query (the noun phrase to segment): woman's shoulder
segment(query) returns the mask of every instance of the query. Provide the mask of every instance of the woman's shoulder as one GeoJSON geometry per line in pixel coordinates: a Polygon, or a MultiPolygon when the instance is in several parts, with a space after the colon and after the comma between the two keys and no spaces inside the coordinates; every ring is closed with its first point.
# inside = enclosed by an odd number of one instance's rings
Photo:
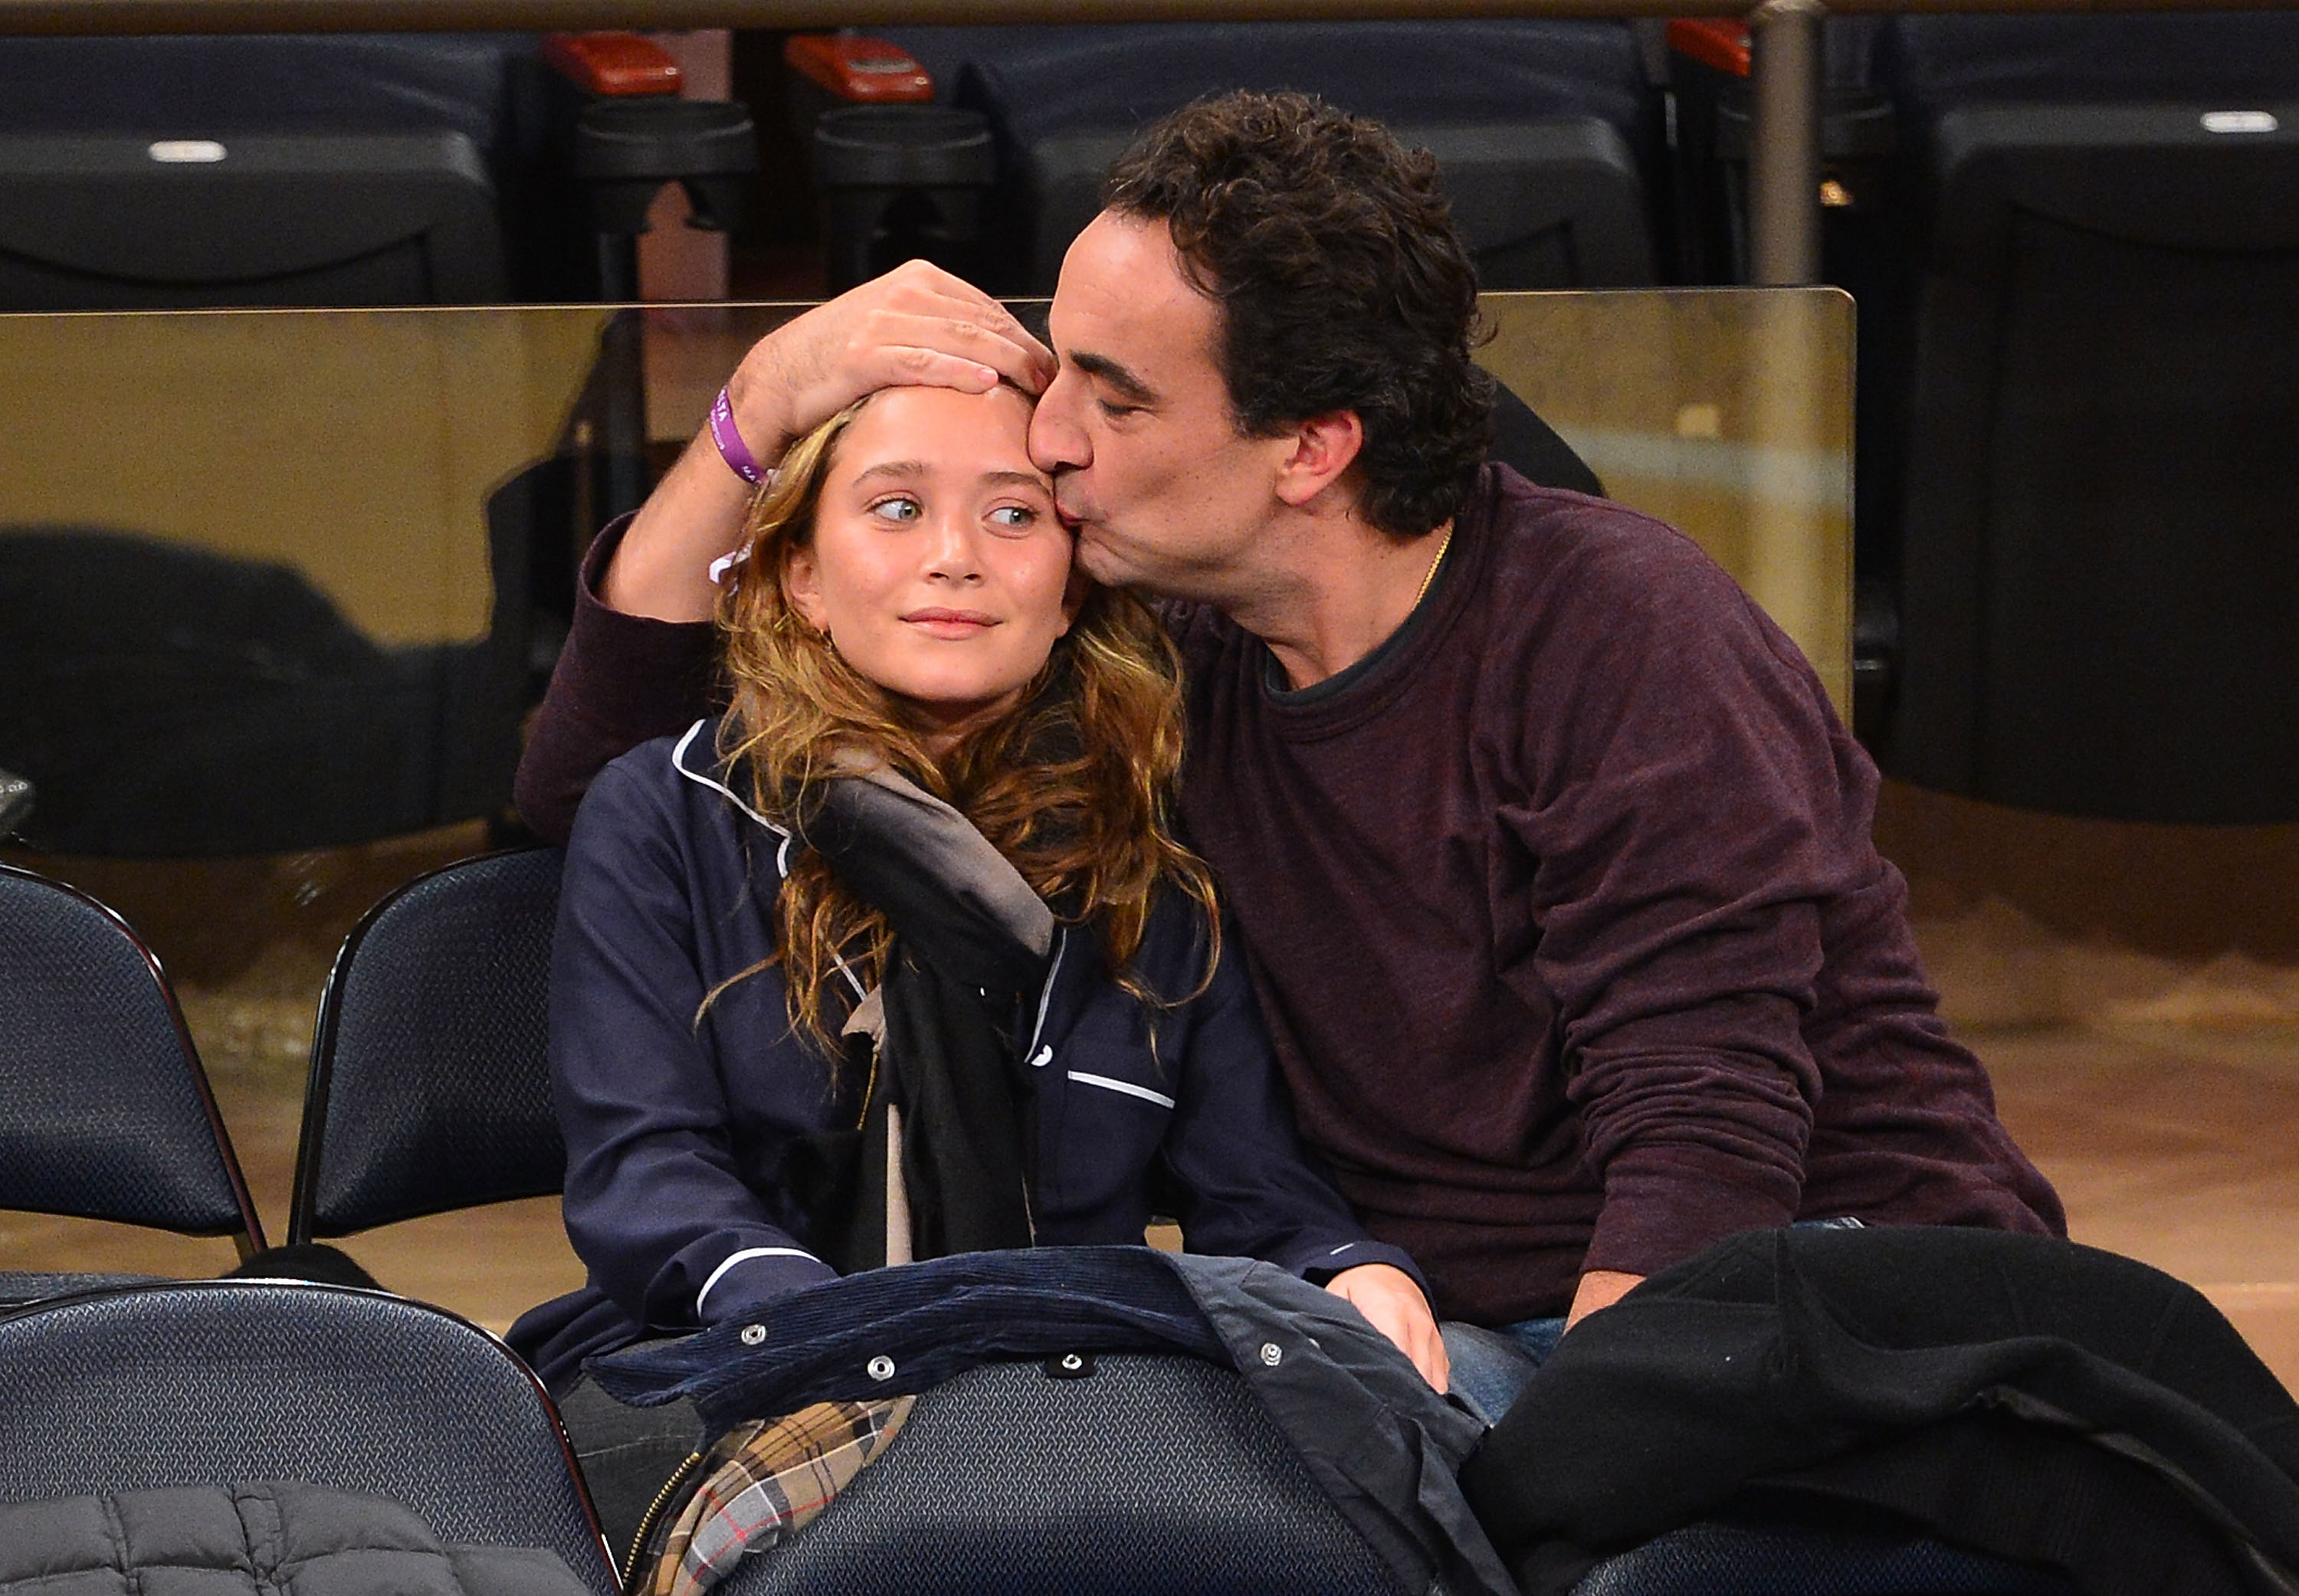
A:
{"type": "Polygon", "coordinates": [[[705,848],[739,847],[747,852],[751,844],[762,841],[780,851],[789,832],[753,809],[736,773],[718,751],[718,719],[701,719],[683,732],[640,744],[608,765],[594,781],[577,815],[571,848],[584,848],[586,837],[613,836],[627,839],[634,832],[672,834],[705,848]]]}

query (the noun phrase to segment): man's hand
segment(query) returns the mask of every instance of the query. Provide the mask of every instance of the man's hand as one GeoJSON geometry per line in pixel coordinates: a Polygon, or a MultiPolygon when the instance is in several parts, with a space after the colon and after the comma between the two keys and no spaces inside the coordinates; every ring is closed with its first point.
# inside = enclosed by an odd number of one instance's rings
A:
{"type": "Polygon", "coordinates": [[[746,442],[762,461],[772,461],[793,442],[865,394],[889,385],[937,385],[980,393],[1006,379],[1034,395],[1051,380],[1056,367],[1053,355],[997,302],[962,280],[923,260],[912,260],[801,315],[760,341],[743,359],[727,385],[735,418],[746,442]]]}
{"type": "Polygon", "coordinates": [[[1643,1277],[1614,1271],[1593,1270],[1581,1276],[1567,1317],[1566,1329],[1570,1329],[1590,1313],[1611,1305],[1642,1280],[1643,1277]]]}
{"type": "MultiPolygon", "coordinates": [[[[1054,357],[994,300],[939,268],[914,260],[808,311],[759,341],[745,356],[726,385],[736,428],[755,459],[770,467],[794,441],[865,394],[888,385],[925,385],[984,393],[1005,378],[1034,394],[1054,376],[1054,357]]],[[[627,530],[603,575],[600,596],[613,610],[677,623],[708,620],[719,596],[708,574],[711,562],[738,547],[751,490],[720,458],[705,428],[657,487],[627,530]]]]}
{"type": "Polygon", "coordinates": [[[1368,1263],[1339,1272],[1328,1281],[1326,1288],[1352,1303],[1375,1328],[1381,1331],[1404,1352],[1435,1391],[1444,1393],[1448,1387],[1448,1363],[1442,1339],[1428,1303],[1410,1277],[1390,1264],[1368,1263]]]}

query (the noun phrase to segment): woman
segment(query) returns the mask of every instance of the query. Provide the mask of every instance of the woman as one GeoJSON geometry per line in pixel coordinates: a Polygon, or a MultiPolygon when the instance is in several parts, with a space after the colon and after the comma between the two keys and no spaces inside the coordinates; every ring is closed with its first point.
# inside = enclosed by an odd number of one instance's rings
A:
{"type": "Polygon", "coordinates": [[[512,1339],[561,1393],[591,1352],[710,1324],[856,1266],[995,1245],[1139,1243],[1160,1170],[1191,1248],[1260,1257],[1349,1294],[1349,1276],[1413,1268],[1403,1253],[1372,1241],[1303,1157],[1239,962],[1224,952],[1208,874],[1165,829],[1166,795],[1179,765],[1180,697],[1164,632],[1140,602],[1076,576],[1047,478],[1027,459],[1028,399],[1006,388],[881,390],[793,445],[759,498],[719,614],[731,701],[726,715],[617,760],[585,798],[570,842],[554,966],[552,1060],[569,1153],[566,1221],[591,1284],[522,1320],[512,1339]]]}

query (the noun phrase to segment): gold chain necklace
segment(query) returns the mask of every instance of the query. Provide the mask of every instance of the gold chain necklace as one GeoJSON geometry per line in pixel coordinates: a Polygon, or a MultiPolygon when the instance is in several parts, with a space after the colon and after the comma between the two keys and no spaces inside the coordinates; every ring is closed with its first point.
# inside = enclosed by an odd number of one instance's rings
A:
{"type": "Polygon", "coordinates": [[[1417,591],[1414,603],[1415,608],[1425,598],[1449,546],[1454,528],[1449,525],[1417,591]]]}

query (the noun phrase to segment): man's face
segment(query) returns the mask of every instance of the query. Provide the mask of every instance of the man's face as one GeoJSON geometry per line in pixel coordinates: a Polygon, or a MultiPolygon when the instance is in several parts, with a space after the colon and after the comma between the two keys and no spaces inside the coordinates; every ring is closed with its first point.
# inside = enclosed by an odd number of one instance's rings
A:
{"type": "Polygon", "coordinates": [[[1049,326],[1060,368],[1033,418],[1028,446],[1034,463],[1053,474],[1059,512],[1078,532],[1078,562],[1088,574],[1106,583],[1141,586],[1162,595],[1220,601],[1232,596],[1256,535],[1279,504],[1274,492],[1278,467],[1294,451],[1291,438],[1254,439],[1240,435],[1217,360],[1219,309],[1186,279],[1165,224],[1104,212],[1079,236],[1065,258],[1049,326]]]}

